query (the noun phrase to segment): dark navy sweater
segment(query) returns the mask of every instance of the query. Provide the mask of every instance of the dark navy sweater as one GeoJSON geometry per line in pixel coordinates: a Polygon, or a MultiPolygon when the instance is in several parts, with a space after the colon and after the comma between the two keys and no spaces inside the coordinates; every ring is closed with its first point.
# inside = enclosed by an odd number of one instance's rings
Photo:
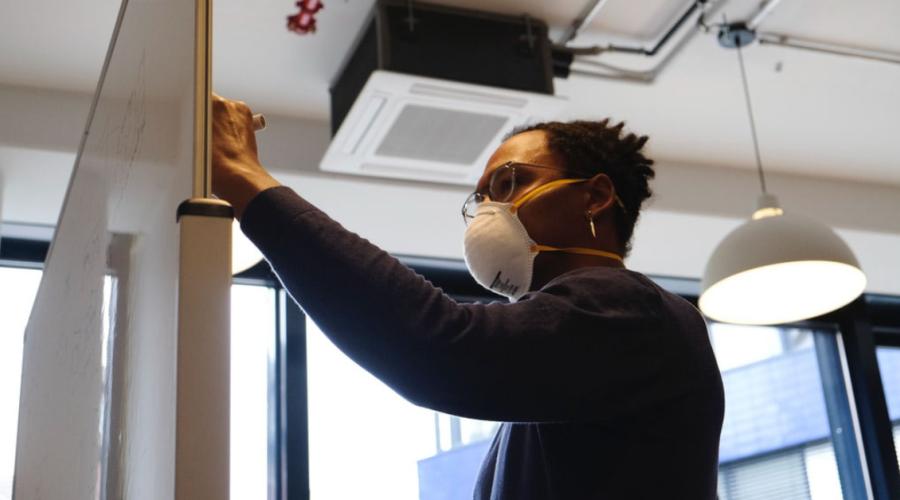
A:
{"type": "Polygon", "coordinates": [[[689,302],[662,289],[640,273],[622,268],[590,267],[569,271],[512,304],[459,304],[391,256],[343,227],[285,186],[265,190],[251,201],[242,218],[242,229],[261,250],[292,297],[342,351],[414,404],[459,416],[505,422],[496,435],[475,486],[475,499],[495,500],[566,499],[714,499],[716,494],[718,444],[724,409],[723,386],[702,316],[689,302]]]}

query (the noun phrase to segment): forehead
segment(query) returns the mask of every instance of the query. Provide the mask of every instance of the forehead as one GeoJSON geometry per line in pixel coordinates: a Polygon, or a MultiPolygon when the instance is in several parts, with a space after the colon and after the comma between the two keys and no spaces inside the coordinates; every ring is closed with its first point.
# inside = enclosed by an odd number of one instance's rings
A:
{"type": "Polygon", "coordinates": [[[533,130],[515,135],[509,138],[498,147],[488,161],[484,171],[485,176],[503,164],[510,161],[552,166],[557,164],[557,160],[549,149],[546,132],[542,130],[533,130]]]}

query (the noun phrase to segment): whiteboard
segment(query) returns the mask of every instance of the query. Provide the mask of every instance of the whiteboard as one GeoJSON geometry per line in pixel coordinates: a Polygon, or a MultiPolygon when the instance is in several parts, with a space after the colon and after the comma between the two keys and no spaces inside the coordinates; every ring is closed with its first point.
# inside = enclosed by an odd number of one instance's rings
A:
{"type": "Polygon", "coordinates": [[[93,498],[170,499],[174,492],[176,315],[177,308],[178,238],[175,211],[179,202],[190,197],[192,147],[194,2],[181,0],[123,0],[32,313],[26,328],[14,491],[16,499],[88,499],[93,498]]]}

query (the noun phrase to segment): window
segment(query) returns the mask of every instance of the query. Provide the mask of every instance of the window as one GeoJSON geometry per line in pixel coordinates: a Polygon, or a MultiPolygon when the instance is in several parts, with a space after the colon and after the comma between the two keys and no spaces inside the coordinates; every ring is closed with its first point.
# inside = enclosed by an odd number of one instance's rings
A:
{"type": "MultiPolygon", "coordinates": [[[[856,498],[846,492],[847,461],[831,434],[837,411],[848,410],[847,396],[828,379],[835,367],[828,364],[837,347],[835,332],[797,328],[747,327],[710,323],[710,335],[726,387],[726,416],[720,451],[719,497],[723,500],[798,498],[818,500],[856,498]]],[[[308,401],[309,479],[312,500],[355,498],[413,500],[471,498],[475,477],[498,424],[454,417],[413,406],[342,354],[311,321],[301,317],[300,325],[305,321],[308,386],[290,398],[308,401]]],[[[273,401],[273,388],[277,388],[275,363],[285,346],[277,341],[279,294],[267,277],[265,286],[238,284],[232,290],[231,492],[234,498],[261,499],[273,497],[273,481],[281,481],[275,471],[285,469],[273,452],[273,436],[284,431],[272,413],[281,411],[273,401]]],[[[23,333],[40,278],[40,270],[0,267],[0,400],[8,410],[0,413],[0,500],[11,498],[23,333]]],[[[900,434],[900,347],[881,346],[877,353],[896,444],[900,434]]],[[[485,298],[475,289],[453,294],[466,300],[485,298]]],[[[860,475],[858,465],[849,464],[852,474],[860,475]]]]}
{"type": "Polygon", "coordinates": [[[310,489],[312,500],[341,500],[359,498],[370,500],[419,500],[418,461],[435,454],[435,412],[412,405],[349,359],[332,344],[312,321],[306,321],[307,345],[309,410],[310,489]]]}
{"type": "Polygon", "coordinates": [[[756,327],[709,323],[709,331],[725,385],[726,409],[720,445],[719,496],[721,500],[782,499],[801,499],[824,500],[844,498],[831,432],[829,401],[842,401],[838,395],[827,395],[822,379],[819,353],[815,337],[820,335],[819,343],[836,342],[833,332],[816,332],[802,328],[756,327]]]}
{"type": "MultiPolygon", "coordinates": [[[[726,414],[720,451],[720,499],[725,500],[784,498],[823,500],[844,498],[841,474],[831,434],[835,410],[850,414],[845,389],[825,383],[821,372],[835,367],[820,365],[826,353],[819,344],[837,349],[836,332],[784,327],[750,327],[711,323],[708,328],[726,388],[726,414]]],[[[477,473],[498,424],[454,417],[414,407],[344,356],[312,323],[308,321],[310,469],[311,499],[320,500],[361,497],[418,500],[470,498],[477,473]]],[[[858,466],[852,473],[858,480],[862,473],[858,466]]]]}
{"type": "Polygon", "coordinates": [[[276,318],[275,289],[266,286],[234,285],[232,289],[231,342],[231,360],[230,465],[231,497],[236,499],[261,500],[268,498],[269,458],[268,412],[270,347],[276,330],[276,318]]]}
{"type": "Polygon", "coordinates": [[[879,368],[884,390],[889,416],[892,424],[894,448],[897,453],[898,461],[900,463],[900,347],[894,347],[880,346],[876,348],[879,368]]]}
{"type": "MultiPolygon", "coordinates": [[[[412,405],[340,352],[312,321],[306,320],[307,341],[309,416],[309,486],[312,500],[331,500],[353,498],[396,500],[430,500],[471,499],[477,474],[490,442],[499,424],[451,416],[412,405]]],[[[403,257],[401,260],[458,300],[465,302],[481,301],[488,302],[499,299],[476,284],[459,261],[403,257]]]]}
{"type": "MultiPolygon", "coordinates": [[[[235,285],[232,289],[232,321],[231,470],[231,497],[251,500],[267,498],[268,482],[268,379],[269,347],[275,331],[275,289],[261,286],[235,285]]],[[[11,500],[14,469],[23,342],[23,336],[43,272],[37,269],[0,267],[0,400],[4,408],[0,415],[0,500],[11,500]]]]}
{"type": "Polygon", "coordinates": [[[0,413],[0,500],[9,500],[12,496],[12,485],[15,462],[15,453],[18,419],[18,407],[21,375],[24,333],[32,305],[40,283],[41,271],[34,269],[0,267],[0,399],[3,409],[0,413]]]}

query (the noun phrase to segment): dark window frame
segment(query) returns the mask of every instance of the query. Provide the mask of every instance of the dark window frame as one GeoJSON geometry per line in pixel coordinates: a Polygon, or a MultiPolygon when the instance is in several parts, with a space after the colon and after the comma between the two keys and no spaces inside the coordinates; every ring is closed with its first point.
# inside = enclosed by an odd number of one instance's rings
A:
{"type": "Polygon", "coordinates": [[[49,251],[50,241],[11,237],[0,237],[0,266],[7,267],[42,269],[44,262],[49,251]]]}
{"type": "MultiPolygon", "coordinates": [[[[856,438],[857,430],[862,441],[866,470],[874,499],[881,500],[900,498],[900,473],[894,448],[892,429],[874,350],[877,345],[900,346],[900,297],[875,294],[866,294],[841,309],[817,318],[780,326],[812,329],[824,391],[830,391],[826,403],[839,475],[845,500],[866,499],[865,478],[861,476],[863,464],[856,438]],[[841,347],[850,381],[849,389],[844,380],[841,347]],[[859,422],[859,430],[853,427],[854,413],[859,422]],[[855,432],[842,432],[849,425],[855,432]]],[[[490,302],[501,298],[482,289],[468,273],[463,262],[457,260],[399,256],[400,260],[457,300],[490,302]]],[[[663,288],[682,297],[697,307],[700,291],[699,280],[680,277],[647,275],[663,288]]]]}
{"type": "MultiPolygon", "coordinates": [[[[865,294],[848,306],[824,316],[792,325],[820,332],[837,329],[852,393],[852,402],[858,419],[869,480],[875,500],[900,499],[900,473],[894,448],[892,429],[876,358],[876,346],[900,347],[900,297],[877,294],[865,294]]],[[[235,283],[267,286],[276,290],[277,334],[273,340],[269,371],[269,415],[270,497],[282,500],[309,500],[309,471],[306,345],[306,326],[304,313],[289,297],[266,262],[261,263],[235,277],[235,283]]],[[[410,256],[397,256],[401,261],[455,299],[466,302],[503,300],[478,286],[468,273],[463,262],[457,260],[410,256]]],[[[50,245],[48,241],[5,237],[0,240],[0,266],[42,268],[50,245]]],[[[844,384],[837,340],[833,335],[817,335],[817,343],[824,346],[819,358],[824,384],[844,384]]],[[[860,459],[852,457],[857,444],[843,441],[854,438],[853,433],[843,433],[844,437],[833,438],[842,484],[860,459]]],[[[659,285],[697,305],[699,282],[695,279],[649,276],[659,285]]],[[[829,417],[845,423],[853,416],[841,408],[850,403],[849,394],[845,391],[846,403],[831,400],[828,404],[829,417]]],[[[850,478],[846,484],[845,498],[855,498],[859,488],[858,478],[850,478]]]]}

